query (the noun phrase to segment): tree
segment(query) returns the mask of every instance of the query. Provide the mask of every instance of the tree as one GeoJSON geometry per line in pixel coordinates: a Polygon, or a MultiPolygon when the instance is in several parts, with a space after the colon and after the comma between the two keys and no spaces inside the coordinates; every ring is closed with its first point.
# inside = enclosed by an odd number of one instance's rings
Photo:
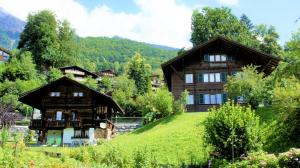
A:
{"type": "Polygon", "coordinates": [[[50,67],[56,67],[69,65],[75,63],[76,57],[76,46],[74,41],[75,39],[75,35],[68,22],[64,21],[61,23],[57,20],[55,14],[51,11],[47,10],[43,10],[35,14],[29,14],[27,19],[27,23],[21,35],[18,47],[20,49],[32,52],[34,61],[38,65],[40,70],[48,69],[50,67]]]}
{"type": "Polygon", "coordinates": [[[55,55],[54,51],[59,48],[59,46],[57,34],[57,22],[55,16],[53,12],[48,10],[44,10],[34,14],[29,14],[27,19],[27,23],[22,33],[21,34],[20,40],[18,46],[19,49],[23,49],[32,52],[34,60],[37,65],[45,65],[49,64],[44,58],[46,54],[47,56],[45,57],[49,57],[54,54],[55,55]]]}
{"type": "Polygon", "coordinates": [[[206,143],[211,144],[216,152],[217,152],[224,158],[231,160],[238,158],[242,155],[247,155],[248,151],[257,150],[262,147],[262,141],[260,129],[259,124],[259,119],[251,109],[250,107],[243,107],[235,104],[231,102],[227,102],[227,103],[218,108],[214,108],[210,109],[209,114],[204,123],[205,129],[205,139],[206,143]]]}
{"type": "Polygon", "coordinates": [[[48,72],[48,77],[47,78],[48,82],[51,82],[56,80],[62,77],[63,75],[61,71],[62,70],[60,70],[56,68],[50,68],[50,70],[48,72]]]}
{"type": "Polygon", "coordinates": [[[145,61],[139,53],[136,53],[128,63],[127,68],[127,74],[129,78],[134,80],[138,93],[139,94],[144,94],[148,92],[150,90],[151,86],[150,80],[151,71],[151,67],[150,65],[145,63],[145,61]]]}
{"type": "Polygon", "coordinates": [[[235,16],[231,12],[230,8],[214,8],[204,7],[201,13],[197,10],[193,12],[192,19],[192,30],[191,41],[193,44],[195,46],[208,40],[211,38],[218,36],[223,36],[250,46],[257,48],[258,44],[258,40],[256,40],[249,28],[251,27],[249,18],[247,21],[245,15],[241,21],[235,16]]]}
{"type": "Polygon", "coordinates": [[[229,76],[225,85],[225,89],[231,99],[238,96],[242,96],[243,97],[245,102],[249,104],[254,108],[255,108],[260,104],[258,103],[269,102],[270,100],[271,94],[269,90],[267,88],[267,80],[262,73],[260,73],[257,71],[255,66],[249,66],[247,67],[243,67],[241,72],[233,76],[229,76]]]}
{"type": "Polygon", "coordinates": [[[269,26],[262,24],[256,26],[254,31],[257,38],[258,39],[261,41],[259,47],[260,50],[268,54],[274,55],[278,55],[281,54],[281,47],[278,43],[279,38],[279,34],[276,31],[275,27],[273,26],[269,26]]]}
{"type": "Polygon", "coordinates": [[[247,15],[243,14],[240,18],[240,22],[244,24],[245,24],[248,29],[248,30],[252,30],[254,27],[253,23],[251,21],[248,17],[247,15]]]}

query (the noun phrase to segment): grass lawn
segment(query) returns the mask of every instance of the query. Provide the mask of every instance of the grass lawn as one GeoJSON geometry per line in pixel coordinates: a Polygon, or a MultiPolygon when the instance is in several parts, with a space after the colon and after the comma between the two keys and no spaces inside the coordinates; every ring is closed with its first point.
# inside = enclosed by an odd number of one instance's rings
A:
{"type": "MultiPolygon", "coordinates": [[[[154,155],[158,162],[165,164],[179,164],[183,162],[190,163],[192,159],[199,161],[206,161],[208,154],[206,146],[204,148],[203,138],[204,126],[202,124],[208,113],[205,112],[201,113],[186,113],[168,117],[147,125],[132,132],[118,136],[110,141],[106,142],[101,145],[96,146],[91,148],[103,154],[112,147],[114,147],[130,157],[135,152],[138,150],[146,150],[154,155]]],[[[75,148],[63,147],[33,147],[30,149],[40,153],[45,151],[62,153],[67,156],[73,155],[71,153],[82,152],[86,147],[75,148]]]]}
{"type": "Polygon", "coordinates": [[[110,144],[119,146],[123,148],[129,152],[133,152],[138,149],[146,148],[152,151],[153,153],[161,163],[175,163],[179,161],[190,161],[192,157],[197,157],[197,159],[204,159],[207,155],[207,153],[203,143],[203,136],[204,128],[202,123],[206,117],[208,113],[187,113],[179,115],[173,116],[155,122],[145,126],[131,133],[119,136],[112,140],[110,144]]]}

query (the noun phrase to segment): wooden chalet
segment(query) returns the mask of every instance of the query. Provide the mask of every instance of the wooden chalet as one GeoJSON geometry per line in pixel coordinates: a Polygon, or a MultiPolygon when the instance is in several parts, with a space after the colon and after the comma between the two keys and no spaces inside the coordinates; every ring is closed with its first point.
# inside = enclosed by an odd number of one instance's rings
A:
{"type": "Polygon", "coordinates": [[[106,69],[108,70],[102,70],[98,72],[94,72],[100,77],[104,77],[104,76],[112,78],[117,76],[117,74],[114,70],[110,69],[106,69]]]}
{"type": "Polygon", "coordinates": [[[111,121],[113,116],[118,113],[123,113],[122,109],[119,106],[111,97],[101,93],[67,77],[63,77],[46,85],[26,93],[18,99],[20,101],[34,108],[34,110],[29,128],[37,131],[39,139],[39,143],[51,145],[70,145],[88,143],[93,144],[100,138],[109,138],[112,133],[114,126],[111,121]]]}
{"type": "Polygon", "coordinates": [[[1,47],[0,48],[0,63],[3,62],[7,62],[8,61],[11,54],[10,51],[7,50],[1,47]]]}
{"type": "MultiPolygon", "coordinates": [[[[224,86],[227,76],[240,72],[242,67],[250,64],[259,66],[258,70],[268,76],[277,66],[280,60],[278,57],[266,54],[259,51],[234,41],[221,37],[216,37],[195,47],[172,59],[162,64],[162,69],[164,74],[165,82],[168,88],[173,94],[175,98],[179,98],[185,89],[189,92],[187,103],[187,109],[189,112],[204,111],[213,106],[217,106],[227,101],[228,97],[224,90],[224,86]]],[[[237,101],[243,101],[243,97],[239,96],[237,101]]]]}
{"type": "Polygon", "coordinates": [[[73,75],[75,80],[78,81],[83,81],[89,76],[90,76],[94,79],[97,79],[98,77],[98,75],[82,68],[78,66],[66,66],[68,67],[63,67],[59,68],[64,75],[68,75],[69,74],[73,75]]]}

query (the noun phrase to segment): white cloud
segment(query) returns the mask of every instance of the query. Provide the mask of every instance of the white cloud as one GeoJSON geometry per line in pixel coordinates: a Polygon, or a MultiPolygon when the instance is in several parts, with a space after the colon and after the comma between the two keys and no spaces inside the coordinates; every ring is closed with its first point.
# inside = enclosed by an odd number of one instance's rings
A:
{"type": "Polygon", "coordinates": [[[240,0],[218,0],[219,3],[224,5],[235,6],[233,5],[238,5],[239,1],[240,0]]]}
{"type": "Polygon", "coordinates": [[[42,0],[2,0],[0,2],[0,6],[8,12],[25,21],[29,12],[36,12],[40,10],[47,9],[54,11],[59,19],[67,19],[76,30],[79,35],[83,37],[90,36],[119,36],[139,41],[176,47],[192,46],[189,41],[191,30],[191,17],[193,9],[176,3],[175,0],[134,0],[140,9],[139,13],[131,14],[120,12],[115,12],[107,6],[103,5],[96,6],[90,11],[74,0],[42,0]]]}

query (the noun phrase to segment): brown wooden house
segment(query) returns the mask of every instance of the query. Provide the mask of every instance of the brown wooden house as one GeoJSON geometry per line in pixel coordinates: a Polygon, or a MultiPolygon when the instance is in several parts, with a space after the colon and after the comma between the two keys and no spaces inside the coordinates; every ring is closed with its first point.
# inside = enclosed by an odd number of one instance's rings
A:
{"type": "Polygon", "coordinates": [[[90,76],[94,79],[97,79],[98,77],[98,75],[89,71],[78,66],[65,66],[67,67],[63,67],[59,68],[64,75],[68,75],[69,74],[73,75],[75,80],[79,81],[83,81],[89,76],[90,76]]]}
{"type": "Polygon", "coordinates": [[[122,109],[119,106],[111,97],[101,93],[67,77],[63,77],[46,85],[26,93],[18,99],[20,101],[34,108],[34,110],[29,128],[38,132],[39,138],[39,142],[43,144],[53,145],[54,144],[59,145],[66,144],[70,145],[74,144],[91,143],[95,143],[100,138],[107,136],[109,137],[114,126],[110,119],[117,113],[123,113],[122,109]]]}
{"type": "MultiPolygon", "coordinates": [[[[175,98],[179,98],[185,89],[189,92],[187,103],[187,110],[191,112],[202,111],[207,111],[207,109],[213,106],[217,106],[227,101],[228,97],[224,90],[224,85],[226,82],[227,75],[232,75],[240,71],[242,67],[250,64],[259,66],[258,70],[268,75],[275,69],[279,62],[279,58],[274,56],[263,53],[259,51],[236,42],[222,37],[216,37],[195,47],[172,59],[162,64],[162,68],[164,75],[165,81],[169,89],[173,94],[175,98]]],[[[239,99],[243,99],[241,96],[239,99]]]]}

